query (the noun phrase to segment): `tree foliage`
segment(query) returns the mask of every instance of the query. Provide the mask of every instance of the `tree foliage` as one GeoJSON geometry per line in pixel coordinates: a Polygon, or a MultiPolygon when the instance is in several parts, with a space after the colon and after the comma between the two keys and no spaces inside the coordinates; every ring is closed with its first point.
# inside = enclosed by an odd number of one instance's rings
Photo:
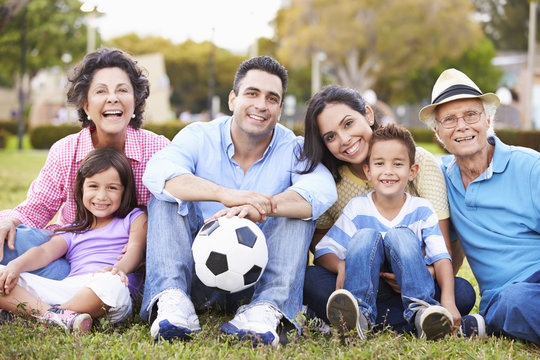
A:
{"type": "Polygon", "coordinates": [[[208,108],[209,77],[211,73],[210,59],[214,55],[214,68],[215,94],[220,98],[222,111],[227,111],[228,94],[232,88],[235,72],[240,63],[245,60],[244,56],[235,55],[227,50],[215,47],[212,43],[207,41],[200,43],[189,40],[180,44],[174,44],[169,40],[157,37],[149,37],[141,38],[135,34],[131,34],[110,40],[107,45],[120,48],[135,55],[156,52],[162,53],[165,57],[166,69],[172,88],[171,103],[176,107],[178,111],[189,110],[193,112],[199,112],[208,108]]]}
{"type": "MultiPolygon", "coordinates": [[[[485,33],[493,42],[496,48],[500,50],[517,50],[526,51],[528,46],[529,18],[529,1],[523,0],[472,0],[479,13],[487,16],[488,20],[483,23],[483,28],[485,33]]],[[[536,39],[540,39],[540,26],[537,25],[536,32],[536,39]]],[[[540,23],[540,11],[536,13],[537,23],[540,23]]]]}
{"type": "Polygon", "coordinates": [[[469,0],[343,0],[338,3],[331,0],[290,0],[290,6],[279,11],[275,21],[278,39],[281,41],[280,58],[295,64],[306,64],[311,58],[311,54],[317,51],[325,51],[328,61],[332,66],[332,73],[341,84],[363,91],[373,87],[380,78],[396,80],[417,69],[430,69],[437,65],[443,58],[457,58],[483,36],[480,27],[470,19],[474,8],[469,0]]]}
{"type": "Polygon", "coordinates": [[[15,74],[20,71],[21,55],[21,39],[23,28],[25,28],[27,53],[26,62],[27,73],[32,77],[39,69],[63,64],[62,55],[69,52],[73,59],[79,59],[84,55],[86,43],[86,27],[84,23],[84,13],[80,11],[81,3],[77,0],[33,0],[27,2],[26,7],[18,7],[6,20],[0,34],[0,62],[2,66],[0,70],[0,85],[11,86],[15,74]]]}

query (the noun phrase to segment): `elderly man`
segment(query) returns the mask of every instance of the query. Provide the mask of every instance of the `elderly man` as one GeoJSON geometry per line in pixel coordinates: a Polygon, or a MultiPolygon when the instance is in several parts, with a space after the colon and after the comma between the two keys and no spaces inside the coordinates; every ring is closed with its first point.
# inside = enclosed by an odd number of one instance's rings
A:
{"type": "Polygon", "coordinates": [[[480,312],[485,318],[489,333],[503,334],[540,344],[540,247],[540,154],[534,150],[505,145],[493,134],[493,118],[500,99],[493,93],[483,94],[472,80],[456,69],[448,69],[442,73],[434,85],[431,104],[420,111],[419,118],[433,128],[442,144],[452,155],[443,158],[442,168],[446,178],[451,220],[462,244],[470,266],[479,284],[481,295],[480,312]]]}

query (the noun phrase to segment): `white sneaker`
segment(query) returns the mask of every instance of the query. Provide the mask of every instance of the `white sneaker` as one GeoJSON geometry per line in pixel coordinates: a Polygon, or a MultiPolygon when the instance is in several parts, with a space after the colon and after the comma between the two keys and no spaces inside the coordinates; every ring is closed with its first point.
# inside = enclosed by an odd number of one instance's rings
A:
{"type": "Polygon", "coordinates": [[[359,309],[358,302],[354,295],[347,290],[343,289],[338,289],[331,294],[327,303],[327,317],[331,324],[339,329],[343,333],[355,329],[357,332],[360,339],[364,340],[366,337],[366,332],[370,330],[371,325],[369,321],[359,309]]]}
{"type": "Polygon", "coordinates": [[[191,300],[180,290],[173,289],[164,291],[159,297],[157,304],[158,310],[156,319],[153,321],[150,332],[152,337],[157,340],[161,339],[170,340],[177,338],[185,340],[191,339],[193,334],[201,330],[198,318],[191,300]]]}
{"type": "Polygon", "coordinates": [[[417,332],[419,338],[425,338],[428,340],[434,340],[439,339],[451,334],[452,330],[453,318],[450,312],[442,306],[429,304],[419,299],[411,298],[416,302],[409,305],[409,309],[417,310],[415,316],[415,325],[417,332]]]}
{"type": "Polygon", "coordinates": [[[277,333],[277,328],[283,316],[280,310],[267,303],[260,303],[247,308],[240,313],[237,313],[233,319],[220,327],[221,331],[228,334],[236,334],[240,340],[250,339],[256,344],[261,343],[267,345],[271,345],[275,347],[279,344],[279,337],[277,333]]]}

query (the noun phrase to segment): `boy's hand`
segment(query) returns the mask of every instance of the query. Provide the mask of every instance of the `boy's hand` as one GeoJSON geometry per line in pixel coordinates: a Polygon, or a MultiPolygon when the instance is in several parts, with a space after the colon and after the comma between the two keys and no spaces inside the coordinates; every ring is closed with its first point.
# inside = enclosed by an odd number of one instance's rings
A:
{"type": "Polygon", "coordinates": [[[0,271],[0,293],[5,295],[9,295],[10,293],[17,284],[18,280],[20,276],[20,271],[16,265],[14,265],[10,262],[7,266],[3,267],[0,271]]]}
{"type": "Polygon", "coordinates": [[[380,272],[380,276],[392,289],[394,291],[400,295],[401,291],[396,279],[395,275],[393,273],[385,272],[380,272]]]}
{"type": "Polygon", "coordinates": [[[341,260],[340,261],[338,265],[338,270],[336,280],[336,290],[341,289],[342,289],[344,284],[345,278],[345,261],[341,260]]]}
{"type": "Polygon", "coordinates": [[[458,331],[460,326],[461,326],[461,315],[454,302],[448,302],[441,301],[441,305],[449,311],[453,317],[453,331],[454,333],[458,331]]]}

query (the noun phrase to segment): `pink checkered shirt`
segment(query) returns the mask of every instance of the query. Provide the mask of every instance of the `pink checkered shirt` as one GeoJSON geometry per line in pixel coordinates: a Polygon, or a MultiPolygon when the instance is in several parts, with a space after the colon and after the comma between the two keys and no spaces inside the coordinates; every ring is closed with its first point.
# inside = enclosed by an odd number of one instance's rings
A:
{"type": "MultiPolygon", "coordinates": [[[[0,211],[0,218],[15,217],[23,224],[38,228],[46,228],[51,230],[73,222],[76,214],[76,205],[74,199],[73,190],[77,171],[80,163],[89,152],[94,149],[89,128],[85,128],[78,133],[65,137],[54,144],[49,151],[47,159],[37,178],[32,183],[27,194],[27,199],[15,208],[11,210],[0,211]],[[60,209],[60,213],[55,224],[48,224],[60,209]]],[[[125,152],[132,166],[136,185],[138,205],[146,205],[152,195],[142,183],[142,177],[147,164],[152,155],[170,143],[164,136],[159,136],[151,132],[142,129],[138,130],[128,126],[126,135],[125,152]]]]}

